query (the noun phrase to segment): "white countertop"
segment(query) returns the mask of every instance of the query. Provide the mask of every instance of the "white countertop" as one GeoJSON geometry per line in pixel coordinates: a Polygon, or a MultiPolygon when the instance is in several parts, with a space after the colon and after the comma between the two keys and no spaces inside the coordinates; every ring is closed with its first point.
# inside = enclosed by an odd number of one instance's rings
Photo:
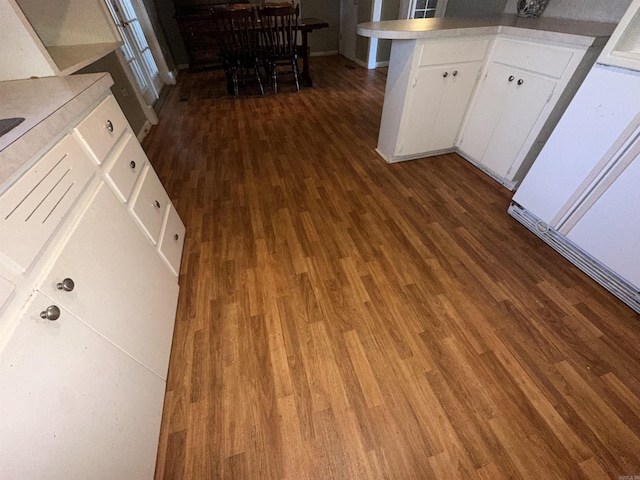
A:
{"type": "Polygon", "coordinates": [[[26,170],[36,160],[35,155],[51,145],[71,123],[103,96],[114,82],[108,73],[96,73],[61,77],[51,77],[0,82],[0,118],[22,117],[26,120],[6,134],[0,137],[0,193],[20,174],[26,170]]]}
{"type": "Polygon", "coordinates": [[[425,38],[436,38],[503,33],[518,36],[523,36],[534,39],[553,41],[584,46],[603,45],[614,30],[616,25],[611,23],[579,21],[555,18],[524,18],[513,15],[505,15],[500,17],[486,18],[458,18],[450,17],[425,19],[395,20],[362,23],[357,26],[357,33],[362,36],[376,38],[402,40],[425,38]]]}

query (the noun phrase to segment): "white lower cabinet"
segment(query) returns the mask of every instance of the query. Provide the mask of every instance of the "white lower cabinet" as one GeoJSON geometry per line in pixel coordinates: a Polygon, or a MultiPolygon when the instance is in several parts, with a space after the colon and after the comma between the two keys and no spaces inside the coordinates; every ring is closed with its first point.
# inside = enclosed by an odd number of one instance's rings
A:
{"type": "Polygon", "coordinates": [[[58,257],[40,289],[56,303],[70,310],[89,326],[117,345],[160,377],[166,380],[178,294],[178,285],[174,277],[122,204],[108,188],[103,184],[58,257]],[[67,277],[74,282],[73,291],[66,291],[63,282],[67,277]]]}
{"type": "MultiPolygon", "coordinates": [[[[482,168],[497,180],[512,189],[521,181],[544,144],[570,97],[566,91],[569,82],[579,68],[587,48],[498,36],[489,55],[483,76],[479,83],[471,103],[458,140],[457,149],[463,156],[482,168]],[[564,93],[564,101],[559,102],[564,93]]],[[[578,88],[576,83],[571,88],[578,88]]]]}
{"type": "Polygon", "coordinates": [[[413,155],[446,150],[453,148],[464,115],[483,62],[470,62],[461,64],[420,67],[410,91],[404,122],[396,156],[413,155]]]}
{"type": "Polygon", "coordinates": [[[179,289],[178,280],[185,228],[114,98],[98,96],[84,107],[98,106],[73,123],[59,128],[60,141],[41,157],[32,159],[33,166],[9,185],[0,185],[0,309],[0,480],[60,479],[153,479],[179,289]]]}
{"type": "Polygon", "coordinates": [[[0,358],[0,478],[9,480],[58,479],[153,479],[157,446],[163,406],[165,382],[62,307],[58,320],[43,319],[39,315],[53,303],[42,294],[36,294],[0,358]]]}
{"type": "Polygon", "coordinates": [[[488,69],[485,77],[479,86],[477,94],[466,123],[459,145],[461,151],[500,177],[511,181],[519,165],[516,161],[522,157],[521,153],[546,104],[550,101],[556,84],[554,80],[548,79],[498,64],[491,64],[488,69]]]}
{"type": "Polygon", "coordinates": [[[449,38],[434,40],[418,40],[407,42],[393,42],[391,58],[378,141],[377,152],[388,162],[402,161],[454,150],[457,136],[490,44],[490,37],[449,38]]]}

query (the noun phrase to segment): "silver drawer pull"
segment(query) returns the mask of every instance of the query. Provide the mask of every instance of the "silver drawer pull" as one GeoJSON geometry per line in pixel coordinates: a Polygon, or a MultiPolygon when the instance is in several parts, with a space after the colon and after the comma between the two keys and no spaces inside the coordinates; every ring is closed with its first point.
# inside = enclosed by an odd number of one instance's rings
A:
{"type": "Polygon", "coordinates": [[[524,81],[523,79],[519,79],[517,82],[517,85],[521,85],[525,82],[524,81]]]}
{"type": "Polygon", "coordinates": [[[68,292],[70,292],[74,290],[75,285],[74,281],[70,278],[66,278],[62,281],[63,282],[57,283],[56,287],[58,290],[62,290],[68,292]]]}
{"type": "Polygon", "coordinates": [[[56,305],[52,305],[46,308],[46,310],[41,312],[40,315],[41,318],[46,319],[53,321],[57,320],[60,316],[60,310],[56,305]]]}
{"type": "Polygon", "coordinates": [[[174,235],[174,240],[177,241],[179,240],[179,235],[177,234],[174,235]]]}
{"type": "Polygon", "coordinates": [[[135,169],[136,168],[136,164],[135,161],[130,161],[129,165],[131,169],[135,169]]]}
{"type": "Polygon", "coordinates": [[[508,82],[511,82],[516,78],[512,75],[508,77],[508,82]]]}
{"type": "Polygon", "coordinates": [[[113,132],[114,131],[114,127],[112,122],[109,120],[107,120],[105,127],[109,132],[113,132]]]}
{"type": "Polygon", "coordinates": [[[161,207],[161,205],[159,201],[157,200],[155,200],[153,204],[157,209],[160,209],[161,207]]]}
{"type": "Polygon", "coordinates": [[[443,75],[444,79],[445,78],[448,76],[448,72],[444,72],[443,75]]]}
{"type": "Polygon", "coordinates": [[[456,70],[452,72],[452,74],[454,77],[457,76],[458,72],[457,70],[456,70]]]}

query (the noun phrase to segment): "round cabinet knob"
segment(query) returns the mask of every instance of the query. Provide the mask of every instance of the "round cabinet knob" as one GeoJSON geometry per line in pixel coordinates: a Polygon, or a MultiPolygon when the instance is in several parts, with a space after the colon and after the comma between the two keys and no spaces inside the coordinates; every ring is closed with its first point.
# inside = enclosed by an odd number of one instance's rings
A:
{"type": "Polygon", "coordinates": [[[153,204],[157,209],[160,209],[161,207],[161,205],[159,201],[157,200],[155,200],[153,204]]]}
{"type": "Polygon", "coordinates": [[[45,310],[40,313],[40,317],[44,319],[49,319],[47,320],[53,321],[57,320],[60,316],[60,309],[55,305],[51,305],[45,310]]]}
{"type": "Polygon", "coordinates": [[[112,122],[109,120],[107,120],[105,127],[109,132],[113,132],[114,131],[114,127],[112,122]]]}
{"type": "Polygon", "coordinates": [[[512,75],[508,77],[508,81],[511,82],[516,78],[512,75]]]}
{"type": "Polygon", "coordinates": [[[452,72],[452,74],[454,77],[457,76],[458,72],[457,70],[456,70],[452,72]]]}
{"type": "Polygon", "coordinates": [[[73,291],[75,286],[74,281],[70,278],[66,278],[61,282],[56,285],[56,286],[58,290],[63,290],[67,292],[69,292],[73,291]]]}
{"type": "Polygon", "coordinates": [[[177,234],[174,235],[174,240],[177,241],[179,240],[179,235],[177,234]]]}
{"type": "Polygon", "coordinates": [[[444,72],[443,75],[444,78],[448,77],[448,72],[444,72]]]}
{"type": "Polygon", "coordinates": [[[135,169],[136,168],[136,164],[135,161],[131,160],[129,165],[131,169],[135,169]]]}
{"type": "Polygon", "coordinates": [[[522,79],[518,79],[517,84],[518,85],[522,85],[524,82],[524,80],[522,79]]]}

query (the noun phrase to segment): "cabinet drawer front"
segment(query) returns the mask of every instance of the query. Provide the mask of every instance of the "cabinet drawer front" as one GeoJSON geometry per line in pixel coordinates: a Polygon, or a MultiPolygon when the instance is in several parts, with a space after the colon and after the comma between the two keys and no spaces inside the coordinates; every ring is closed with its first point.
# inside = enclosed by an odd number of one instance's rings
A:
{"type": "Polygon", "coordinates": [[[117,102],[113,96],[109,96],[84,119],[74,130],[77,134],[92,153],[94,159],[99,165],[103,162],[110,151],[124,131],[129,127],[128,123],[121,110],[117,102]]]}
{"type": "Polygon", "coordinates": [[[106,175],[107,180],[122,201],[127,202],[137,181],[147,162],[147,158],[145,153],[138,141],[132,134],[127,134],[120,149],[114,156],[113,160],[108,168],[106,175]]]}
{"type": "Polygon", "coordinates": [[[185,231],[185,227],[180,218],[177,212],[170,203],[167,212],[167,218],[165,222],[158,247],[160,255],[167,264],[174,275],[178,276],[180,271],[180,266],[184,241],[185,231]]]}
{"type": "Polygon", "coordinates": [[[423,41],[420,57],[419,66],[423,66],[447,64],[452,64],[462,62],[479,61],[484,59],[491,40],[483,38],[479,39],[440,40],[427,40],[423,41]]]}
{"type": "Polygon", "coordinates": [[[0,198],[0,251],[18,265],[23,271],[27,269],[70,209],[93,175],[93,166],[82,146],[71,136],[67,136],[51,150],[47,153],[19,180],[0,198]]]}
{"type": "Polygon", "coordinates": [[[141,184],[132,201],[132,213],[143,229],[155,244],[157,244],[166,208],[170,201],[161,183],[154,170],[148,165],[143,174],[143,179],[141,184]]]}
{"type": "Polygon", "coordinates": [[[516,41],[498,38],[495,43],[492,55],[492,61],[556,78],[561,78],[575,52],[563,48],[526,42],[516,41]]]}

